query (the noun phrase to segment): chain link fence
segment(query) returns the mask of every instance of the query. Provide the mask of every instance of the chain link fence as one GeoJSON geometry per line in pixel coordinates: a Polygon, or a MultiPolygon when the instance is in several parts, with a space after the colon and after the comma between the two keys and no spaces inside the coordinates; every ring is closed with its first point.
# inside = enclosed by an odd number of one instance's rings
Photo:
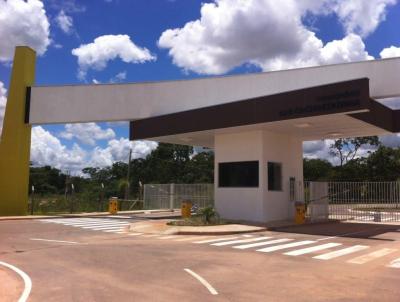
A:
{"type": "Polygon", "coordinates": [[[151,209],[177,209],[181,208],[181,203],[184,201],[190,201],[195,206],[202,208],[208,206],[214,206],[214,184],[144,184],[144,209],[150,210],[151,209]]]}

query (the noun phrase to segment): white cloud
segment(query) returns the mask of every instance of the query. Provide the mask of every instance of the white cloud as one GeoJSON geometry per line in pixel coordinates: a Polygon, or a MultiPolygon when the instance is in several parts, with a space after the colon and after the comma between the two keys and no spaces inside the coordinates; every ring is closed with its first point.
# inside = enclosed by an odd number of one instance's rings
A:
{"type": "Polygon", "coordinates": [[[127,161],[129,154],[129,149],[132,148],[132,158],[140,158],[144,157],[157,147],[158,144],[156,142],[148,141],[138,141],[132,142],[125,138],[121,138],[118,140],[115,139],[108,142],[108,146],[105,148],[96,147],[93,151],[91,159],[91,166],[98,167],[108,166],[117,161],[127,161]]]}
{"type": "Polygon", "coordinates": [[[65,14],[64,10],[61,10],[57,16],[56,16],[55,20],[58,26],[64,33],[69,34],[73,31],[73,19],[72,17],[65,14]]]}
{"type": "Polygon", "coordinates": [[[0,0],[0,62],[8,62],[13,60],[14,48],[18,45],[24,45],[29,46],[35,50],[40,55],[45,53],[50,43],[49,34],[49,22],[42,2],[38,0],[31,0],[27,1],[19,0],[0,0]]]}
{"type": "Polygon", "coordinates": [[[31,160],[35,166],[49,165],[65,171],[70,171],[74,174],[79,174],[80,171],[85,165],[87,154],[85,151],[76,144],[71,148],[69,149],[60,142],[60,140],[40,126],[32,127],[31,152],[31,160]]]}
{"type": "Polygon", "coordinates": [[[391,47],[386,48],[381,51],[380,53],[380,57],[383,58],[400,57],[400,47],[391,46],[391,47]]]}
{"type": "Polygon", "coordinates": [[[61,132],[59,136],[65,139],[71,140],[71,139],[75,138],[82,143],[93,146],[95,145],[96,141],[101,140],[107,140],[115,138],[115,132],[111,128],[103,129],[95,123],[79,123],[75,124],[65,124],[65,131],[61,132]]]}
{"type": "Polygon", "coordinates": [[[38,126],[32,128],[31,160],[35,166],[49,165],[65,171],[69,171],[74,175],[82,175],[81,170],[86,167],[90,166],[97,167],[106,167],[117,161],[127,161],[129,153],[129,148],[133,149],[132,158],[138,158],[147,156],[153,150],[157,147],[158,143],[149,141],[139,141],[131,142],[127,139],[123,138],[110,140],[105,148],[97,147],[91,150],[85,150],[75,143],[70,149],[62,144],[60,140],[42,127],[38,126]]]}
{"type": "Polygon", "coordinates": [[[111,78],[109,82],[111,83],[115,83],[120,82],[126,79],[127,75],[127,72],[125,71],[121,72],[120,72],[113,77],[111,78]]]}
{"type": "Polygon", "coordinates": [[[396,4],[397,0],[345,0],[336,0],[331,2],[338,2],[333,7],[333,9],[338,16],[340,21],[343,25],[347,33],[356,33],[364,37],[373,32],[381,22],[385,20],[388,6],[396,4]]]}
{"type": "Polygon", "coordinates": [[[359,36],[351,32],[341,40],[329,42],[325,46],[317,36],[302,23],[302,18],[309,12],[316,14],[326,14],[334,11],[336,1],[323,2],[290,0],[284,1],[260,0],[216,0],[215,3],[206,3],[202,5],[200,19],[186,23],[184,27],[164,31],[158,41],[159,47],[169,49],[169,54],[177,66],[187,71],[193,71],[200,74],[223,74],[236,67],[248,63],[255,65],[266,71],[297,67],[371,59],[365,49],[365,45],[359,36]]]}
{"type": "Polygon", "coordinates": [[[4,83],[0,81],[0,137],[1,139],[2,128],[4,117],[7,98],[6,96],[7,92],[6,88],[4,87],[4,83]]]}
{"type": "Polygon", "coordinates": [[[119,58],[126,63],[143,63],[147,61],[152,61],[157,58],[146,48],[142,48],[138,46],[132,41],[128,35],[104,35],[95,39],[93,43],[85,44],[72,50],[72,54],[78,58],[79,69],[78,76],[80,79],[84,79],[89,69],[100,70],[104,69],[107,65],[109,61],[119,58]]]}

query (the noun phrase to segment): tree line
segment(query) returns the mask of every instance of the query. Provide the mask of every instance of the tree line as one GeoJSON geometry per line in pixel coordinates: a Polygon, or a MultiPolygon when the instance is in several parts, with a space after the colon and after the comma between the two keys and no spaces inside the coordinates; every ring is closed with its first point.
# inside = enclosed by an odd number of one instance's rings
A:
{"type": "MultiPolygon", "coordinates": [[[[154,183],[214,183],[214,155],[212,151],[195,153],[193,148],[189,146],[176,145],[160,143],[157,148],[144,158],[133,159],[130,163],[130,172],[129,184],[127,178],[128,164],[124,162],[116,162],[111,166],[102,168],[88,167],[82,170],[84,176],[71,176],[55,168],[47,166],[43,167],[30,167],[30,187],[34,186],[36,194],[51,194],[66,195],[74,193],[82,194],[88,199],[98,197],[100,190],[105,197],[115,196],[122,198],[139,198],[141,184],[154,183]]],[[[332,165],[329,161],[322,159],[304,159],[304,180],[357,181],[391,181],[400,180],[400,149],[382,146],[377,137],[367,137],[365,138],[343,139],[335,140],[330,147],[330,154],[337,159],[338,165],[332,165]],[[358,152],[365,146],[374,147],[366,156],[359,157],[358,152]]]]}

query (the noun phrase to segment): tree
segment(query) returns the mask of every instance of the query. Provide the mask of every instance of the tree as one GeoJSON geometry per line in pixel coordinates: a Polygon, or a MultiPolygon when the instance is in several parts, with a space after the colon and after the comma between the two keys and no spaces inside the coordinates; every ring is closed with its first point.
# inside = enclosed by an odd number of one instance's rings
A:
{"type": "Polygon", "coordinates": [[[341,167],[348,162],[355,159],[361,147],[368,145],[372,147],[378,147],[380,144],[379,140],[377,136],[368,136],[366,137],[360,137],[345,139],[339,139],[335,140],[333,144],[331,144],[330,149],[330,154],[339,158],[340,166],[341,167]]]}
{"type": "Polygon", "coordinates": [[[304,158],[303,163],[304,179],[308,181],[327,180],[329,180],[332,175],[333,171],[333,167],[331,163],[326,160],[318,159],[310,159],[304,158]]]}

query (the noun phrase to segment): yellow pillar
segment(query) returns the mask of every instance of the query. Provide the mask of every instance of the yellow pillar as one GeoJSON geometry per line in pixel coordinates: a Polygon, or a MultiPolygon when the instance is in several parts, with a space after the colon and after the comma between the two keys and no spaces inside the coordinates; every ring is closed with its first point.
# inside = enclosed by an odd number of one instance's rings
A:
{"type": "Polygon", "coordinates": [[[34,51],[28,47],[22,46],[16,47],[11,77],[8,93],[7,101],[0,144],[0,216],[9,215],[26,215],[28,204],[29,170],[30,158],[31,126],[24,123],[25,115],[26,88],[33,85],[35,72],[35,63],[36,55],[34,51]]]}

